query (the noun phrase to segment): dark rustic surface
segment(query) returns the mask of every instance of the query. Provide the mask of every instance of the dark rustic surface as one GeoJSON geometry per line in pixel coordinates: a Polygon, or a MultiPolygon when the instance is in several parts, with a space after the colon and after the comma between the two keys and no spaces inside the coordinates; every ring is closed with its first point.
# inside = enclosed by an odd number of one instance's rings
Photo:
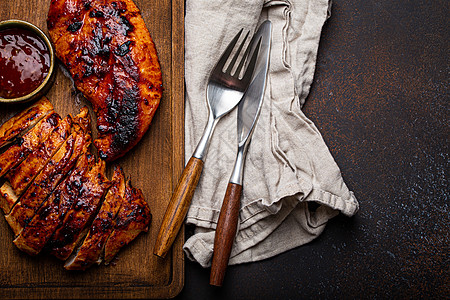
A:
{"type": "Polygon", "coordinates": [[[331,19],[325,25],[320,46],[315,78],[304,111],[317,125],[342,171],[345,180],[360,202],[360,212],[353,218],[338,217],[329,223],[323,234],[311,243],[262,262],[229,267],[223,288],[209,287],[209,270],[186,260],[185,286],[178,299],[292,299],[369,298],[373,299],[412,298],[450,298],[449,261],[449,199],[448,195],[449,141],[448,43],[450,39],[447,20],[449,8],[449,1],[404,0],[354,1],[334,0],[331,19]]]}

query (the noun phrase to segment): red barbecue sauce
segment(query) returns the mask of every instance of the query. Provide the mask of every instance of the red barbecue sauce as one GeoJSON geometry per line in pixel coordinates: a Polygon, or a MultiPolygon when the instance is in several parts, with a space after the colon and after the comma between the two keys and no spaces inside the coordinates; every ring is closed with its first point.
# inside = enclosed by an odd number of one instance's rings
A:
{"type": "Polygon", "coordinates": [[[50,65],[50,60],[49,49],[42,39],[38,35],[31,31],[20,28],[8,28],[0,31],[0,97],[9,99],[23,96],[33,91],[43,82],[49,71],[50,65]]]}

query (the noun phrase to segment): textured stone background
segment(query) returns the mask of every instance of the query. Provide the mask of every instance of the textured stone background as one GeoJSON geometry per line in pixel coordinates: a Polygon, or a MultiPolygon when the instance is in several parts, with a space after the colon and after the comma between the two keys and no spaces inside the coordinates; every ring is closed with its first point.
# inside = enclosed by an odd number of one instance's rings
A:
{"type": "Polygon", "coordinates": [[[187,260],[185,286],[179,299],[301,299],[368,298],[373,299],[450,298],[449,261],[449,123],[449,58],[448,1],[404,0],[352,1],[334,0],[331,19],[325,25],[318,58],[315,79],[304,109],[305,113],[318,127],[342,171],[344,179],[359,201],[361,207],[359,213],[351,219],[339,216],[332,221],[318,239],[309,244],[263,262],[229,267],[223,288],[209,287],[209,271],[187,260]]]}

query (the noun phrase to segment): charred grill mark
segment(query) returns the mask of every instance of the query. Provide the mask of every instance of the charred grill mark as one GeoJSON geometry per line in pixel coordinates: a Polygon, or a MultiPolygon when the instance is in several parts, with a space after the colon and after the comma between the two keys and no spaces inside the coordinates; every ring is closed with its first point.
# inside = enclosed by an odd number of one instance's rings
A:
{"type": "Polygon", "coordinates": [[[85,10],[89,10],[91,8],[91,4],[90,1],[92,0],[82,0],[82,4],[85,10]]]}
{"type": "Polygon", "coordinates": [[[91,54],[94,55],[106,56],[107,54],[109,57],[109,48],[108,46],[103,44],[104,37],[103,34],[103,27],[101,23],[96,23],[96,28],[92,31],[93,37],[91,40],[91,54]]]}
{"type": "Polygon", "coordinates": [[[88,46],[81,49],[81,55],[78,60],[84,65],[84,71],[82,75],[83,78],[89,77],[93,75],[99,78],[103,78],[110,70],[109,62],[110,56],[110,47],[109,45],[112,39],[110,34],[104,34],[103,29],[103,24],[99,22],[95,24],[95,28],[92,30],[92,38],[88,42],[88,46]]]}
{"type": "Polygon", "coordinates": [[[15,144],[18,146],[22,146],[23,142],[24,142],[24,138],[22,137],[20,137],[15,140],[15,144]]]}
{"type": "Polygon", "coordinates": [[[111,96],[110,95],[110,100],[106,102],[107,104],[107,113],[104,117],[105,121],[107,125],[99,126],[98,131],[99,129],[99,133],[110,134],[114,134],[116,131],[116,121],[118,118],[121,107],[122,104],[120,100],[115,97],[111,96]]]}
{"type": "Polygon", "coordinates": [[[123,56],[130,52],[130,47],[129,47],[132,42],[133,41],[127,41],[122,44],[115,50],[115,54],[122,57],[123,56]]]}
{"type": "Polygon", "coordinates": [[[57,190],[55,195],[54,200],[53,199],[55,205],[59,205],[61,200],[61,191],[57,190]]]}
{"type": "Polygon", "coordinates": [[[102,11],[96,10],[94,10],[90,12],[89,15],[92,18],[102,18],[104,17],[104,13],[102,11]]]}
{"type": "Polygon", "coordinates": [[[132,58],[128,55],[127,56],[119,57],[117,57],[117,61],[121,64],[126,72],[134,81],[139,82],[140,76],[139,69],[136,65],[132,58]]]}
{"type": "Polygon", "coordinates": [[[134,27],[125,16],[120,16],[120,24],[122,24],[122,28],[125,33],[125,37],[126,36],[131,32],[134,31],[134,27]]]}
{"type": "Polygon", "coordinates": [[[87,65],[86,67],[85,65],[85,70],[83,74],[83,78],[91,76],[93,73],[93,68],[91,66],[87,65]]]}
{"type": "Polygon", "coordinates": [[[54,127],[59,123],[60,117],[57,113],[53,113],[46,121],[51,125],[54,127]]]}
{"type": "Polygon", "coordinates": [[[122,149],[126,148],[134,139],[134,138],[137,133],[139,122],[139,111],[138,107],[139,99],[139,92],[135,87],[126,91],[124,96],[122,100],[122,104],[120,110],[120,114],[117,121],[111,147],[113,150],[122,149]]]}
{"type": "Polygon", "coordinates": [[[112,39],[113,38],[109,35],[105,36],[105,37],[103,41],[104,46],[105,45],[110,43],[112,39]]]}
{"type": "Polygon", "coordinates": [[[82,27],[83,23],[80,21],[74,21],[74,22],[70,24],[67,28],[68,31],[72,32],[76,32],[82,27]]]}
{"type": "MultiPolygon", "coordinates": [[[[52,207],[48,206],[44,206],[43,208],[39,210],[39,214],[41,218],[45,219],[52,211],[52,207]]],[[[29,223],[28,221],[27,223],[29,223]]]]}

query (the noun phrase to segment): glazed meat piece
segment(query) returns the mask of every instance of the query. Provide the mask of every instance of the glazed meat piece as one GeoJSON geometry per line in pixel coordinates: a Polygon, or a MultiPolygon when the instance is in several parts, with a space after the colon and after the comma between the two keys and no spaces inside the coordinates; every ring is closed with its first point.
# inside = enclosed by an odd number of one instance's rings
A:
{"type": "MultiPolygon", "coordinates": [[[[83,131],[74,131],[71,135],[64,143],[30,185],[26,192],[21,196],[19,201],[5,218],[17,236],[21,231],[32,218],[46,198],[73,167],[81,154],[87,152],[90,141],[90,135],[83,131]]],[[[79,125],[77,128],[82,129],[79,125]]]]}
{"type": "Polygon", "coordinates": [[[125,189],[125,193],[121,207],[115,220],[115,224],[114,229],[107,241],[105,247],[104,260],[105,264],[109,264],[121,248],[129,243],[137,237],[142,232],[147,231],[152,217],[149,207],[143,196],[142,191],[131,186],[131,182],[128,181],[125,189]]]}
{"type": "Polygon", "coordinates": [[[107,240],[114,228],[115,219],[122,204],[125,191],[125,179],[123,171],[120,167],[115,167],[114,174],[112,180],[112,186],[109,190],[101,207],[90,228],[89,232],[78,251],[69,258],[64,266],[67,270],[85,270],[95,263],[100,264],[101,262],[105,244],[107,240]]]}
{"type": "Polygon", "coordinates": [[[99,137],[94,142],[102,159],[110,161],[122,156],[139,142],[148,128],[159,104],[162,93],[162,78],[155,46],[145,25],[139,10],[132,0],[98,0],[94,1],[80,0],[52,0],[49,10],[47,24],[51,38],[55,45],[57,55],[70,72],[76,86],[91,103],[96,114],[99,137]]]}
{"type": "MultiPolygon", "coordinates": [[[[6,176],[15,194],[18,198],[22,194],[29,185],[63,143],[67,139],[70,132],[70,123],[69,118],[65,118],[55,129],[46,141],[42,142],[40,146],[34,151],[18,166],[10,171],[6,176]]],[[[15,218],[8,215],[5,217],[16,236],[21,228],[15,225],[17,225],[15,218]]]]}
{"type": "Polygon", "coordinates": [[[4,152],[0,156],[0,178],[4,175],[12,168],[16,166],[22,162],[40,143],[46,139],[59,123],[61,119],[58,113],[52,112],[36,124],[36,126],[34,127],[23,136],[15,140],[15,142],[4,152]]]}
{"type": "MultiPolygon", "coordinates": [[[[47,164],[31,183],[30,186],[22,197],[21,202],[27,208],[34,208],[37,204],[29,204],[27,199],[32,199],[32,201],[37,202],[54,188],[62,178],[73,166],[78,156],[82,152],[87,151],[90,143],[90,118],[87,108],[82,108],[79,114],[74,118],[72,123],[74,132],[47,164]]],[[[0,188],[0,204],[5,214],[8,214],[19,196],[21,195],[20,190],[15,191],[7,180],[0,188]]]]}
{"type": "Polygon", "coordinates": [[[60,259],[65,260],[68,258],[80,241],[87,233],[90,224],[98,211],[102,199],[107,190],[111,185],[105,174],[105,161],[99,160],[93,167],[81,180],[81,185],[70,209],[66,214],[63,221],[60,226],[55,232],[49,243],[50,253],[60,259]]]}
{"type": "Polygon", "coordinates": [[[70,135],[72,120],[70,117],[66,117],[61,121],[45,141],[44,141],[21,163],[6,174],[5,178],[7,179],[18,196],[26,189],[33,179],[46,164],[53,155],[70,135]]]}
{"type": "Polygon", "coordinates": [[[79,157],[74,168],[69,174],[57,187],[39,209],[32,219],[22,231],[18,237],[14,240],[14,244],[23,251],[31,255],[36,255],[42,250],[54,232],[61,223],[65,215],[76,199],[82,187],[82,180],[93,165],[95,159],[92,155],[84,153],[79,157]]]}
{"type": "Polygon", "coordinates": [[[81,108],[79,114],[77,114],[74,118],[73,116],[73,121],[72,126],[73,124],[73,130],[78,132],[80,133],[82,132],[90,137],[91,133],[91,120],[88,109],[85,105],[85,107],[81,108]]]}
{"type": "MultiPolygon", "coordinates": [[[[51,191],[52,191],[73,165],[71,161],[75,162],[78,155],[72,156],[76,142],[79,146],[83,139],[74,132],[53,157],[49,163],[36,178],[20,199],[18,203],[14,206],[9,214],[5,217],[8,223],[16,235],[20,234],[21,231],[32,218],[51,191]]],[[[76,151],[80,154],[81,149],[76,151]]]]}
{"type": "Polygon", "coordinates": [[[27,109],[16,115],[3,124],[0,128],[0,148],[10,143],[15,137],[20,135],[26,131],[29,128],[33,126],[52,111],[53,107],[47,98],[43,97],[33,105],[27,109]]]}
{"type": "Polygon", "coordinates": [[[9,213],[11,209],[17,201],[18,197],[15,193],[9,182],[5,182],[0,188],[0,205],[2,209],[5,214],[9,214],[9,213]]]}

